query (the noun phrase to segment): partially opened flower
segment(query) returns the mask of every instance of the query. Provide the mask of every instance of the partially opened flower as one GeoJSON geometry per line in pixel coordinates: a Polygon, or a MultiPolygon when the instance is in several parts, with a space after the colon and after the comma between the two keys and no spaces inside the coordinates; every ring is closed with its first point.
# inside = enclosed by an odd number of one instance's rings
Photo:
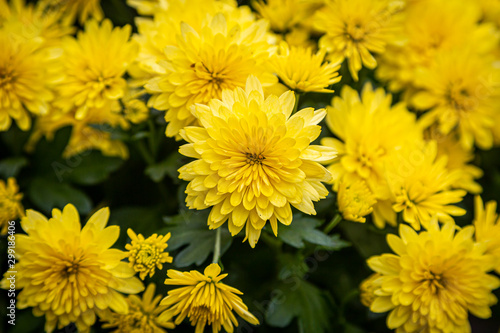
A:
{"type": "Polygon", "coordinates": [[[19,188],[16,182],[15,178],[10,177],[6,182],[0,179],[0,235],[6,235],[8,227],[8,222],[16,219],[20,217],[24,216],[24,210],[21,201],[23,194],[19,192],[19,188]]]}
{"type": "Polygon", "coordinates": [[[455,233],[457,228],[453,221],[445,224],[440,230],[437,220],[429,223],[429,229],[418,234],[409,226],[401,224],[399,231],[400,236],[389,234],[387,238],[388,243],[395,253],[371,257],[367,262],[371,269],[380,274],[379,278],[369,280],[373,285],[369,289],[375,288],[374,299],[370,307],[371,311],[379,313],[391,311],[387,319],[387,326],[399,333],[435,332],[444,333],[470,333],[468,311],[480,318],[489,318],[491,314],[490,306],[498,302],[492,291],[500,286],[500,279],[487,273],[493,269],[492,256],[484,254],[485,247],[475,244],[473,240],[474,226],[468,226],[455,233]]]}
{"type": "Polygon", "coordinates": [[[114,333],[167,333],[166,329],[172,329],[176,327],[172,320],[172,316],[167,306],[158,305],[163,296],[159,294],[155,295],[156,287],[154,283],[150,283],[140,299],[137,295],[129,295],[126,300],[128,304],[128,313],[122,314],[108,311],[99,316],[102,322],[104,320],[103,328],[115,328],[114,333]]]}
{"type": "Polygon", "coordinates": [[[367,186],[365,182],[361,180],[356,180],[351,182],[347,181],[341,181],[337,195],[339,210],[342,214],[344,219],[357,222],[365,222],[366,220],[365,216],[371,213],[376,202],[375,196],[373,194],[367,186]]]}
{"type": "Polygon", "coordinates": [[[159,270],[163,269],[163,263],[171,263],[173,259],[168,252],[164,252],[168,246],[167,242],[170,237],[170,233],[164,236],[160,236],[154,234],[146,239],[140,234],[137,235],[133,230],[128,228],[127,233],[131,239],[131,244],[126,244],[125,248],[128,250],[128,258],[130,266],[133,267],[136,272],[140,272],[140,277],[143,281],[148,274],[151,278],[154,274],[157,267],[159,270]]]}
{"type": "Polygon", "coordinates": [[[168,292],[168,296],[161,301],[161,305],[169,306],[171,311],[176,318],[175,324],[180,324],[187,317],[190,321],[192,326],[196,326],[195,333],[203,333],[206,325],[211,325],[213,333],[219,332],[223,327],[227,333],[232,333],[238,325],[238,321],[233,311],[248,322],[254,325],[259,325],[258,319],[248,311],[247,307],[238,295],[243,294],[238,290],[221,282],[228,274],[222,274],[219,265],[214,263],[205,268],[204,274],[194,270],[187,272],[182,272],[174,270],[169,270],[165,284],[179,287],[168,292]]]}
{"type": "Polygon", "coordinates": [[[288,226],[292,221],[292,206],[307,214],[316,214],[313,203],[328,196],[328,191],[322,183],[330,180],[330,174],[319,162],[327,162],[336,156],[335,149],[310,144],[320,135],[321,128],[318,124],[326,115],[325,110],[304,109],[291,116],[295,100],[293,92],[289,91],[280,96],[270,95],[265,100],[262,86],[256,77],[250,76],[247,81],[245,91],[241,88],[231,91],[223,91],[221,100],[215,99],[207,105],[198,104],[192,109],[203,127],[187,127],[181,133],[182,137],[190,143],[180,147],[181,154],[197,159],[179,169],[181,179],[188,180],[186,203],[190,209],[203,209],[211,207],[208,223],[211,229],[218,228],[228,221],[228,227],[233,237],[246,227],[246,238],[253,248],[257,242],[262,229],[268,220],[275,235],[278,231],[278,221],[288,226]]]}
{"type": "MultiPolygon", "coordinates": [[[[16,289],[21,290],[17,296],[17,305],[19,309],[33,307],[33,313],[37,316],[46,315],[45,331],[52,332],[56,327],[60,329],[74,322],[80,332],[89,332],[96,319],[96,312],[109,308],[118,313],[127,313],[128,307],[125,297],[121,293],[133,294],[142,291],[144,288],[140,280],[134,277],[135,272],[127,263],[120,261],[127,255],[122,251],[109,248],[118,240],[120,229],[117,225],[106,227],[109,216],[109,208],[103,208],[92,215],[82,229],[78,212],[73,205],[69,204],[61,211],[55,208],[50,219],[33,210],[27,210],[26,215],[21,222],[21,226],[27,235],[16,234],[16,255],[18,259],[16,266],[16,289]]],[[[2,287],[6,287],[6,279],[11,273],[7,271],[2,282],[2,287]]]]}

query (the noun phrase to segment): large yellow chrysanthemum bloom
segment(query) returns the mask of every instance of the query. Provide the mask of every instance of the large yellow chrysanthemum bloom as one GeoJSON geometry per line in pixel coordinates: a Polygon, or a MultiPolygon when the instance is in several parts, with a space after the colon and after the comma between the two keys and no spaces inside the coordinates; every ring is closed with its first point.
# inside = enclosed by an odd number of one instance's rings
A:
{"type": "Polygon", "coordinates": [[[469,333],[468,311],[480,318],[487,318],[491,316],[490,306],[498,301],[491,291],[500,286],[500,281],[497,277],[487,274],[493,267],[492,257],[484,254],[484,247],[474,244],[473,237],[474,227],[470,226],[464,228],[455,234],[456,225],[452,222],[447,223],[440,229],[435,219],[429,226],[429,230],[418,234],[409,226],[402,224],[399,230],[400,237],[392,234],[387,235],[387,242],[396,254],[384,254],[370,258],[367,262],[371,269],[382,275],[373,281],[375,298],[369,309],[374,312],[382,312],[391,311],[387,319],[387,326],[399,333],[469,333]]]}
{"type": "Polygon", "coordinates": [[[462,49],[471,44],[478,54],[484,54],[491,51],[498,43],[498,34],[490,24],[478,24],[480,13],[476,0],[426,0],[408,4],[404,11],[404,23],[403,34],[405,42],[397,45],[390,45],[384,53],[378,58],[377,77],[382,81],[389,81],[388,87],[392,91],[398,91],[404,89],[413,88],[416,74],[421,67],[429,67],[437,53],[455,48],[462,49]]]}
{"type": "MultiPolygon", "coordinates": [[[[143,285],[134,275],[134,270],[121,260],[126,256],[125,252],[109,248],[118,240],[120,229],[117,225],[106,227],[109,216],[109,208],[103,208],[92,215],[82,229],[78,212],[73,205],[69,204],[61,211],[55,208],[50,219],[33,210],[27,210],[26,215],[21,222],[21,227],[28,235],[16,234],[16,289],[22,289],[17,296],[17,306],[21,309],[33,306],[33,313],[38,316],[46,315],[45,331],[52,332],[56,327],[60,329],[73,322],[80,332],[89,332],[96,319],[96,311],[109,309],[119,313],[127,313],[128,307],[125,297],[120,293],[137,293],[144,289],[143,285]]],[[[7,271],[1,286],[6,286],[6,278],[12,274],[7,271]]]]}
{"type": "Polygon", "coordinates": [[[415,94],[411,100],[412,104],[419,110],[429,110],[422,116],[421,123],[425,126],[436,124],[441,134],[457,133],[463,148],[471,150],[474,144],[483,149],[490,149],[493,144],[492,128],[495,126],[494,117],[498,111],[496,106],[500,101],[500,89],[498,83],[500,76],[500,69],[495,64],[492,58],[485,56],[480,56],[466,50],[462,49],[452,52],[441,53],[437,56],[433,65],[420,71],[416,78],[416,86],[421,90],[415,94]]]}
{"type": "Polygon", "coordinates": [[[57,46],[61,38],[74,32],[75,28],[67,21],[63,13],[57,10],[49,10],[39,2],[36,5],[32,4],[26,4],[24,0],[11,0],[8,5],[6,0],[0,0],[0,27],[5,30],[27,40],[36,38],[40,38],[44,47],[57,46]]]}
{"type": "Polygon", "coordinates": [[[358,73],[363,65],[370,69],[374,69],[378,64],[371,53],[383,53],[387,44],[396,42],[397,10],[390,0],[334,0],[328,2],[325,7],[317,11],[315,27],[326,34],[319,41],[320,48],[328,52],[333,62],[341,62],[347,58],[349,70],[354,80],[358,81],[358,73]]]}
{"type": "Polygon", "coordinates": [[[64,51],[64,70],[65,78],[58,87],[59,96],[55,104],[65,112],[69,112],[76,108],[75,119],[83,119],[90,108],[101,108],[109,102],[115,102],[125,94],[127,87],[127,83],[123,77],[128,67],[134,60],[138,50],[137,45],[129,40],[131,29],[129,25],[113,28],[111,21],[105,19],[100,25],[95,21],[91,21],[85,25],[85,31],[78,34],[77,39],[71,38],[65,39],[63,43],[64,51]]]}
{"type": "Polygon", "coordinates": [[[128,311],[125,315],[109,311],[99,316],[102,322],[104,320],[103,328],[117,328],[111,333],[166,333],[166,329],[172,329],[176,327],[172,320],[172,315],[167,306],[158,305],[163,295],[155,295],[155,291],[156,287],[154,283],[150,283],[143,294],[142,299],[135,295],[129,295],[126,300],[128,304],[128,311]]]}
{"type": "Polygon", "coordinates": [[[0,131],[5,131],[9,129],[13,119],[22,130],[28,130],[32,124],[29,112],[38,115],[48,114],[49,103],[54,97],[53,89],[58,79],[57,75],[54,71],[57,67],[57,55],[45,48],[41,48],[42,44],[40,39],[24,40],[15,34],[0,28],[0,44],[2,48],[0,54],[0,131]]]}
{"type": "Polygon", "coordinates": [[[100,108],[89,108],[83,119],[76,119],[76,111],[64,113],[59,110],[54,110],[49,116],[38,117],[34,127],[34,130],[27,145],[27,150],[33,150],[41,137],[45,136],[48,140],[52,140],[56,131],[61,128],[68,126],[72,126],[71,135],[68,143],[63,153],[63,158],[70,158],[70,157],[92,149],[100,150],[104,156],[116,156],[126,159],[129,155],[128,149],[124,142],[112,138],[110,130],[118,126],[126,130],[129,126],[123,115],[117,112],[117,105],[111,106],[109,102],[100,108]],[[94,125],[101,125],[104,129],[95,128],[94,125]]]}
{"type": "Polygon", "coordinates": [[[10,177],[6,182],[0,179],[0,235],[6,235],[8,227],[8,222],[18,219],[20,217],[24,216],[24,210],[21,201],[23,194],[19,192],[19,188],[16,182],[15,178],[10,177]]]}
{"type": "Polygon", "coordinates": [[[82,24],[86,22],[88,18],[93,18],[99,21],[104,18],[104,14],[100,5],[100,0],[42,0],[41,5],[49,9],[59,11],[63,13],[67,20],[72,22],[78,19],[79,23],[82,24]]]}
{"type": "Polygon", "coordinates": [[[162,72],[150,80],[145,87],[152,94],[148,106],[161,110],[166,110],[165,118],[168,123],[166,131],[167,136],[178,136],[180,130],[186,126],[196,124],[196,118],[190,113],[190,107],[196,103],[207,103],[213,98],[220,98],[224,89],[233,89],[237,87],[244,87],[247,77],[251,74],[256,75],[266,87],[277,82],[277,78],[268,71],[265,63],[268,59],[267,24],[263,21],[257,21],[248,26],[239,26],[228,20],[223,13],[219,13],[214,16],[198,31],[186,23],[181,23],[180,31],[177,36],[177,44],[168,46],[164,50],[167,61],[159,63],[162,72]]]}
{"type": "Polygon", "coordinates": [[[451,186],[455,179],[446,168],[447,160],[446,156],[437,157],[437,145],[435,141],[431,141],[420,147],[410,147],[393,156],[387,163],[386,177],[391,187],[393,195],[393,210],[402,213],[403,220],[410,224],[415,230],[419,230],[421,226],[427,228],[432,218],[436,216],[440,222],[453,222],[452,216],[461,216],[467,213],[464,209],[450,204],[461,202],[467,191],[462,190],[452,190],[451,186]]]}
{"type": "Polygon", "coordinates": [[[270,63],[272,68],[276,74],[289,89],[300,93],[305,92],[334,92],[330,89],[325,89],[329,86],[340,81],[341,78],[338,73],[340,65],[329,62],[323,62],[325,55],[324,51],[320,51],[314,54],[311,48],[289,46],[284,41],[280,45],[279,52],[271,57],[270,63]]]}
{"type": "Polygon", "coordinates": [[[238,327],[238,321],[233,311],[248,322],[254,325],[260,324],[256,317],[249,312],[247,307],[238,295],[242,293],[238,290],[221,282],[228,274],[222,274],[219,265],[214,263],[205,268],[204,274],[193,270],[189,272],[182,272],[174,270],[168,270],[168,278],[165,280],[165,284],[170,285],[183,286],[169,291],[167,297],[162,300],[160,304],[169,306],[171,312],[176,317],[175,322],[178,326],[187,316],[193,326],[196,326],[195,333],[202,333],[207,324],[212,326],[212,333],[218,333],[223,327],[227,333],[233,333],[234,327],[238,327]]]}
{"type": "Polygon", "coordinates": [[[496,212],[497,205],[496,201],[488,201],[484,207],[483,202],[480,196],[475,196],[475,210],[474,225],[476,229],[476,233],[475,235],[477,243],[484,243],[487,249],[486,253],[493,255],[495,258],[496,262],[495,271],[500,274],[500,218],[496,212]]]}
{"type": "Polygon", "coordinates": [[[386,201],[390,198],[390,189],[385,176],[385,165],[390,156],[405,147],[413,144],[422,140],[422,133],[416,124],[415,115],[409,112],[402,103],[392,106],[392,96],[385,93],[382,88],[375,90],[369,85],[365,85],[361,96],[353,89],[347,86],[342,89],[340,97],[333,97],[332,105],[327,108],[328,113],[326,120],[328,127],[338,138],[323,138],[321,142],[324,146],[332,147],[338,150],[338,156],[328,168],[333,177],[334,188],[337,192],[339,184],[342,179],[349,181],[364,180],[378,202],[374,208],[374,224],[380,228],[384,228],[386,222],[395,224],[395,217],[390,206],[386,201]]]}
{"type": "Polygon", "coordinates": [[[253,248],[257,242],[262,229],[269,220],[275,236],[278,231],[277,220],[288,226],[292,221],[291,205],[307,214],[315,214],[313,202],[328,196],[328,191],[321,182],[329,181],[331,177],[328,171],[318,163],[330,160],[336,155],[334,148],[310,145],[320,134],[322,128],[317,124],[327,115],[325,110],[304,109],[291,116],[295,100],[293,92],[289,91],[280,96],[270,95],[265,100],[262,86],[256,77],[250,76],[247,81],[245,89],[240,88],[222,93],[222,100],[213,99],[208,105],[196,104],[193,111],[203,127],[187,127],[181,133],[182,137],[190,143],[180,147],[180,154],[197,159],[179,169],[179,178],[190,181],[186,189],[187,196],[186,201],[189,208],[202,209],[212,207],[208,222],[210,229],[220,228],[227,220],[229,230],[233,236],[246,226],[246,237],[253,248]]]}
{"type": "Polygon", "coordinates": [[[154,274],[157,267],[159,270],[163,269],[163,263],[167,262],[171,263],[173,259],[168,252],[164,252],[168,246],[167,242],[171,235],[170,233],[164,236],[160,236],[154,234],[146,239],[142,234],[135,234],[134,230],[128,228],[127,233],[131,239],[131,244],[126,244],[125,248],[129,251],[128,254],[129,265],[134,268],[135,272],[140,272],[140,277],[143,281],[148,274],[151,278],[154,274]]]}

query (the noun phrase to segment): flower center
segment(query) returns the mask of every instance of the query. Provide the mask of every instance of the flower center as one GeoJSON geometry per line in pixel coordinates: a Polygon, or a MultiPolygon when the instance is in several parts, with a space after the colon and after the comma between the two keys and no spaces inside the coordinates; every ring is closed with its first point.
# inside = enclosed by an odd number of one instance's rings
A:
{"type": "Polygon", "coordinates": [[[471,95],[468,90],[462,87],[451,86],[448,91],[446,97],[449,103],[455,110],[460,111],[464,111],[471,110],[474,105],[474,101],[471,95]]]}
{"type": "Polygon", "coordinates": [[[156,260],[157,253],[156,248],[156,247],[149,245],[142,245],[137,255],[137,262],[144,265],[148,266],[153,265],[156,260]]]}
{"type": "Polygon", "coordinates": [[[427,285],[427,287],[431,289],[432,294],[437,294],[440,289],[444,289],[445,287],[445,281],[441,274],[437,274],[432,272],[433,271],[425,271],[423,275],[423,279],[422,282],[427,285]]]}
{"type": "Polygon", "coordinates": [[[190,317],[191,321],[198,322],[204,322],[208,321],[210,325],[210,323],[215,321],[214,315],[215,315],[208,306],[204,305],[199,305],[201,306],[195,306],[191,308],[191,313],[189,317],[190,317]]]}
{"type": "Polygon", "coordinates": [[[258,164],[262,164],[262,162],[265,158],[262,154],[248,153],[246,153],[246,163],[251,165],[258,164]]]}
{"type": "Polygon", "coordinates": [[[347,37],[351,39],[355,42],[359,42],[363,40],[365,36],[366,32],[365,30],[359,22],[354,22],[354,23],[346,25],[345,29],[347,37]]]}
{"type": "Polygon", "coordinates": [[[13,70],[9,70],[4,68],[0,68],[0,88],[4,88],[3,87],[6,89],[10,88],[10,85],[14,82],[15,78],[15,76],[13,70]]]}

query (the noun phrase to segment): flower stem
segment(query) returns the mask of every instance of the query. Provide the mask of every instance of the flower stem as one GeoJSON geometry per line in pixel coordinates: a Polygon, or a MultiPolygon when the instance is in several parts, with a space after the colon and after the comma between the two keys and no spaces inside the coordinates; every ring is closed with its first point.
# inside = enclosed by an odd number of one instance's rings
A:
{"type": "Polygon", "coordinates": [[[214,253],[212,262],[214,263],[218,263],[219,262],[221,241],[221,229],[220,227],[216,229],[216,237],[214,247],[214,253]]]}
{"type": "Polygon", "coordinates": [[[138,150],[148,165],[151,165],[155,163],[153,156],[151,154],[146,147],[143,141],[142,142],[141,140],[136,142],[136,146],[138,150]]]}
{"type": "Polygon", "coordinates": [[[338,212],[335,216],[329,223],[325,228],[324,231],[325,234],[328,234],[336,225],[342,221],[342,217],[338,212]]]}
{"type": "Polygon", "coordinates": [[[297,112],[298,108],[301,95],[301,93],[295,92],[295,103],[294,108],[292,114],[295,114],[297,112]]]}

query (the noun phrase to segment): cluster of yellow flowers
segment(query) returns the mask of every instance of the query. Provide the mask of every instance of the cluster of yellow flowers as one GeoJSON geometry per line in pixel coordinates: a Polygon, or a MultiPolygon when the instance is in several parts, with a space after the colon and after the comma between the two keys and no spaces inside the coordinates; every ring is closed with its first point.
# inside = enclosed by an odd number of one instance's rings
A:
{"type": "MultiPolygon", "coordinates": [[[[180,179],[187,181],[186,204],[189,209],[209,209],[208,229],[217,229],[226,224],[232,237],[245,230],[245,240],[254,248],[267,224],[277,237],[280,224],[293,226],[293,209],[309,215],[316,215],[314,203],[329,196],[328,184],[336,194],[338,210],[345,220],[365,222],[370,214],[375,227],[399,226],[399,236],[388,234],[387,241],[396,254],[382,254],[366,261],[375,273],[361,284],[363,302],[374,312],[390,312],[386,325],[397,332],[470,332],[468,312],[485,319],[491,315],[490,307],[497,301],[492,291],[500,286],[500,280],[489,272],[500,271],[500,225],[494,201],[484,205],[477,195],[474,224],[460,229],[453,218],[467,214],[460,204],[468,193],[476,195],[483,190],[477,181],[484,172],[473,164],[476,148],[487,150],[500,144],[500,92],[500,6],[492,0],[254,0],[251,7],[238,5],[235,0],[126,0],[138,13],[134,35],[131,26],[115,27],[104,15],[98,0],[43,0],[31,5],[22,0],[0,0],[0,131],[7,131],[14,123],[23,131],[31,130],[27,149],[32,151],[43,136],[50,140],[59,128],[71,126],[71,135],[62,157],[69,157],[93,149],[125,159],[130,155],[126,143],[110,135],[112,127],[124,130],[149,118],[151,109],[164,113],[167,137],[185,141],[178,152],[193,159],[178,170],[180,179]],[[333,93],[342,82],[364,83],[360,92],[345,84],[326,108],[300,107],[304,93],[333,93]],[[77,32],[76,21],[84,28],[77,32]],[[370,78],[379,80],[387,90],[370,78]]],[[[221,282],[225,275],[216,261],[201,272],[169,270],[165,284],[179,286],[162,299],[151,283],[140,299],[136,294],[144,289],[142,281],[173,260],[166,250],[170,234],[145,237],[129,229],[128,253],[111,247],[120,235],[119,226],[106,226],[109,215],[107,207],[94,213],[82,229],[78,212],[70,203],[62,210],[54,209],[50,219],[32,210],[23,211],[16,181],[10,177],[6,183],[0,180],[0,229],[5,234],[8,220],[20,218],[25,235],[18,235],[18,308],[32,307],[35,315],[45,315],[47,333],[75,322],[80,332],[88,332],[98,316],[117,332],[166,332],[188,317],[198,333],[211,324],[213,332],[232,331],[239,324],[233,311],[251,324],[259,324],[238,295],[242,292],[221,282]]]]}

